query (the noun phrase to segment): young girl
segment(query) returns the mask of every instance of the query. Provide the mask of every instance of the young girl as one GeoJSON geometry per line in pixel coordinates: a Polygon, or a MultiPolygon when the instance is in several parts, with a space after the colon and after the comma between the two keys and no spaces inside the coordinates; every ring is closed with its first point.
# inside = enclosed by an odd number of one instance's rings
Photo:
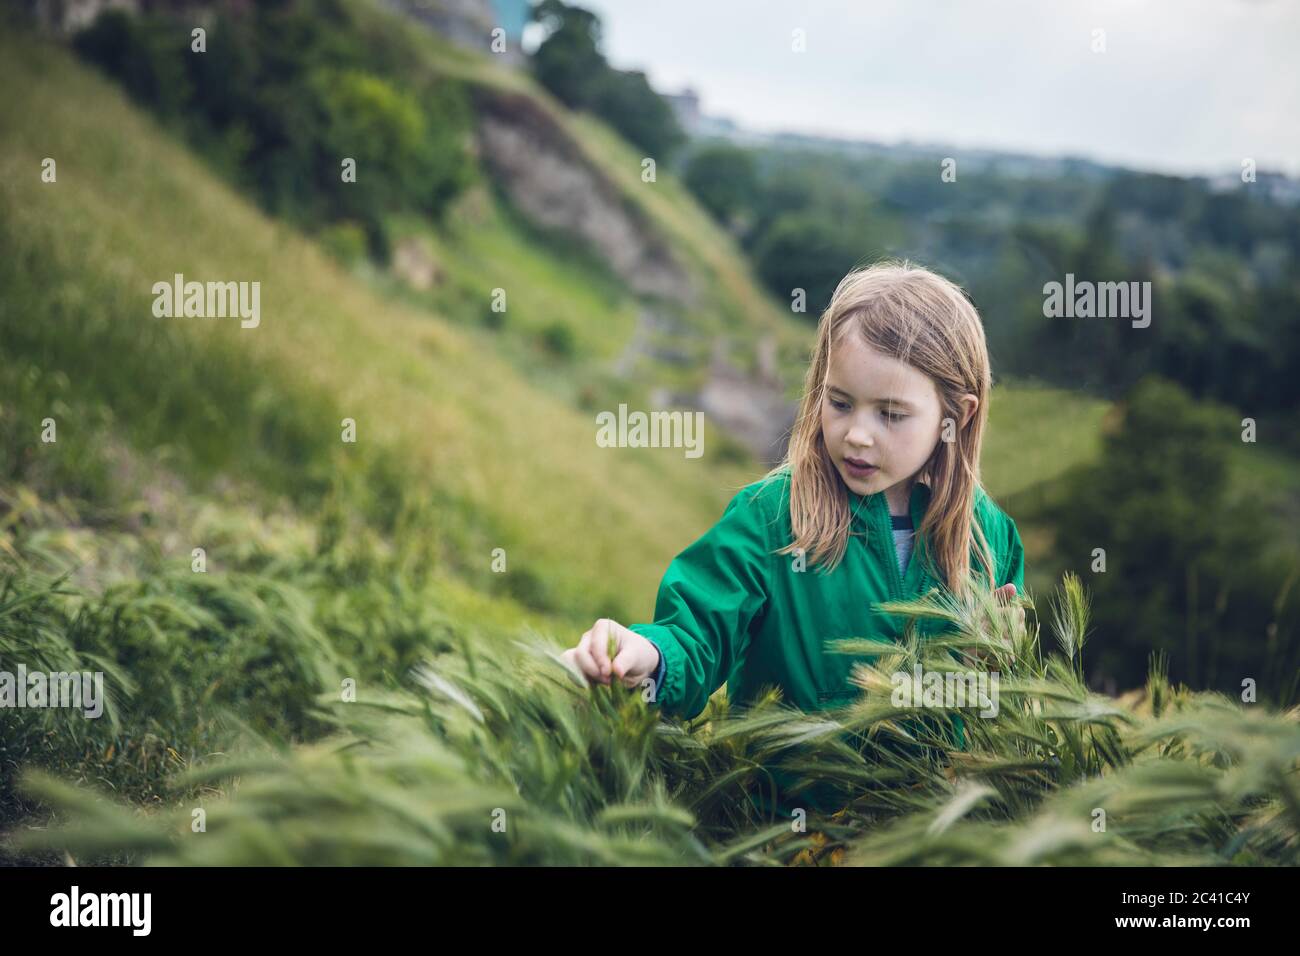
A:
{"type": "Polygon", "coordinates": [[[826,651],[824,642],[841,638],[898,639],[906,622],[876,609],[878,602],[921,597],[935,585],[955,595],[971,587],[988,587],[1008,602],[1023,588],[1024,554],[1015,522],[996,506],[980,485],[980,452],[987,420],[991,376],[982,322],[973,306],[956,285],[930,271],[903,263],[886,263],[850,273],[841,281],[821,319],[802,403],[784,463],[735,495],[717,524],[673,559],[658,590],[654,622],[627,627],[608,619],[599,619],[565,655],[591,680],[605,684],[615,677],[630,687],[652,682],[652,698],[666,712],[693,718],[725,681],[731,702],[743,705],[774,684],[787,702],[808,712],[847,703],[860,692],[848,682],[854,658],[826,651]]]}

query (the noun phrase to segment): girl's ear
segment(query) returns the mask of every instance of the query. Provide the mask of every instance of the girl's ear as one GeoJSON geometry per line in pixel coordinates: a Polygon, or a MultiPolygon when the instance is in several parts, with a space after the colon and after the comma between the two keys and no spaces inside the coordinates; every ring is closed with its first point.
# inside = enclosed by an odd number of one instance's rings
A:
{"type": "Polygon", "coordinates": [[[964,428],[974,415],[979,405],[979,400],[974,394],[968,393],[960,397],[960,402],[963,408],[961,425],[960,427],[964,428]]]}

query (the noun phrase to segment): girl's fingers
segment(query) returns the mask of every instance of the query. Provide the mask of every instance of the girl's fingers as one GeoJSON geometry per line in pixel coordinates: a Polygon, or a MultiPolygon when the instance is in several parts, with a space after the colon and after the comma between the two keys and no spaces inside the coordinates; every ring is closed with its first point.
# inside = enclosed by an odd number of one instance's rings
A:
{"type": "Polygon", "coordinates": [[[608,642],[611,622],[607,619],[600,619],[592,628],[589,642],[589,652],[599,668],[599,677],[604,678],[609,677],[611,665],[608,654],[608,642]]]}
{"type": "Polygon", "coordinates": [[[586,668],[578,658],[578,648],[575,646],[564,651],[561,656],[564,661],[582,675],[583,679],[589,681],[589,676],[586,668]]]}
{"type": "Polygon", "coordinates": [[[601,676],[600,666],[595,662],[590,651],[592,632],[587,631],[575,650],[575,659],[583,672],[590,680],[600,680],[601,676]]]}
{"type": "Polygon", "coordinates": [[[619,673],[620,668],[624,666],[616,663],[611,674],[611,683],[616,680],[625,687],[633,687],[638,683],[638,679],[633,678],[626,673],[619,673]]]}
{"type": "Polygon", "coordinates": [[[621,648],[611,665],[612,674],[623,682],[627,686],[633,686],[641,679],[642,675],[638,674],[633,675],[629,673],[635,670],[635,657],[638,649],[630,642],[621,648]]]}
{"type": "Polygon", "coordinates": [[[636,658],[638,647],[636,641],[620,641],[620,625],[610,619],[600,619],[581,638],[576,647],[565,653],[579,668],[589,680],[606,685],[617,679],[626,686],[632,687],[643,678],[638,669],[636,658]],[[610,642],[614,644],[612,661],[610,655],[610,642]],[[629,671],[638,671],[630,677],[629,671]]]}

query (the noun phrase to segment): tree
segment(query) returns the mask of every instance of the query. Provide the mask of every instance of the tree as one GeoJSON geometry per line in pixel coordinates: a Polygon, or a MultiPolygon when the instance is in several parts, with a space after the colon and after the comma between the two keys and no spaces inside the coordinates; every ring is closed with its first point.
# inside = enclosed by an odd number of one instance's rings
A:
{"type": "Polygon", "coordinates": [[[538,81],[569,108],[590,111],[600,117],[631,143],[661,162],[667,160],[686,138],[667,102],[652,90],[643,72],[618,71],[611,68],[599,50],[601,31],[599,18],[591,11],[554,0],[544,0],[534,9],[534,18],[548,30],[548,35],[532,56],[532,70],[538,81]]]}
{"type": "Polygon", "coordinates": [[[612,126],[628,141],[659,162],[666,162],[685,141],[686,137],[668,103],[651,88],[644,74],[640,72],[608,70],[600,81],[595,84],[593,110],[612,126]]]}
{"type": "Polygon", "coordinates": [[[719,144],[702,149],[694,154],[687,164],[684,174],[685,184],[710,213],[720,222],[729,225],[735,215],[753,204],[759,189],[756,162],[749,151],[727,144],[719,144]]]}
{"type": "Polygon", "coordinates": [[[592,104],[596,91],[595,86],[610,69],[599,50],[600,21],[594,13],[581,7],[569,6],[557,0],[544,0],[534,8],[534,18],[548,30],[548,35],[531,57],[532,71],[542,85],[571,109],[588,109],[592,104]]]}
{"type": "Polygon", "coordinates": [[[846,235],[830,227],[819,215],[809,213],[788,215],[775,221],[755,250],[756,269],[764,284],[783,301],[789,302],[794,289],[805,289],[807,313],[814,322],[828,303],[838,283],[855,264],[872,250],[866,249],[846,235]]]}
{"type": "Polygon", "coordinates": [[[1274,608],[1288,572],[1282,561],[1265,558],[1271,538],[1264,514],[1254,500],[1229,501],[1227,450],[1240,434],[1236,417],[1219,406],[1196,402],[1177,384],[1152,376],[1143,379],[1117,407],[1117,421],[1105,438],[1101,460],[1068,479],[1060,501],[1047,515],[1057,528],[1057,550],[1093,593],[1092,680],[1114,679],[1121,688],[1137,686],[1146,678],[1148,654],[1155,649],[1169,655],[1171,677],[1195,687],[1240,693],[1242,678],[1255,678],[1261,694],[1283,699],[1290,676],[1278,661],[1295,661],[1295,609],[1274,608]],[[1271,627],[1275,636],[1271,649],[1265,639],[1271,627]],[[1105,564],[1101,571],[1097,549],[1103,549],[1105,564]]]}

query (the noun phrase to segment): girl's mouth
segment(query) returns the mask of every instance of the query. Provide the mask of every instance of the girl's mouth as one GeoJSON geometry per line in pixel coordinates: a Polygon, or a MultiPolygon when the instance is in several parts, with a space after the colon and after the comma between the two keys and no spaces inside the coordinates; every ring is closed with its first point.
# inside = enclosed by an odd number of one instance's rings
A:
{"type": "Polygon", "coordinates": [[[875,474],[878,470],[878,468],[860,461],[855,464],[855,460],[846,458],[845,461],[846,470],[855,478],[868,478],[875,474]]]}

